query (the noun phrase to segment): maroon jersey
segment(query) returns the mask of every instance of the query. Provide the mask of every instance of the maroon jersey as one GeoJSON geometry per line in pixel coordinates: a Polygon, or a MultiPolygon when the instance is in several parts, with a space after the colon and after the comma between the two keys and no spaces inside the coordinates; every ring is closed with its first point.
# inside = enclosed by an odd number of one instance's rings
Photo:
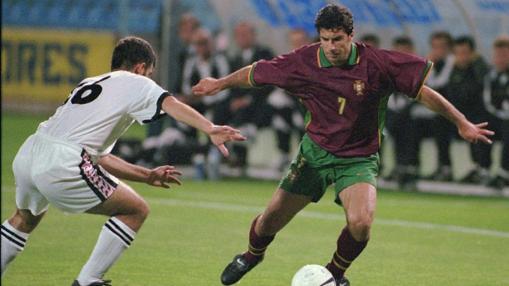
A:
{"type": "Polygon", "coordinates": [[[386,108],[389,95],[394,92],[401,92],[413,98],[417,96],[432,65],[431,61],[412,55],[369,47],[361,43],[352,43],[352,48],[347,64],[340,66],[333,66],[327,59],[319,43],[315,43],[269,60],[262,60],[253,64],[249,74],[249,81],[253,86],[269,84],[278,86],[299,97],[307,109],[309,120],[305,130],[312,140],[324,149],[337,156],[344,157],[367,156],[378,152],[381,141],[381,131],[384,125],[386,108]]]}

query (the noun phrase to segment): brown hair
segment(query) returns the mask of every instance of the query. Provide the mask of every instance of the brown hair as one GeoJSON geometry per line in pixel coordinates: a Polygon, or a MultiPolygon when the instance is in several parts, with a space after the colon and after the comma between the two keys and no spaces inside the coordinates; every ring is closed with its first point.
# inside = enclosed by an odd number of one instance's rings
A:
{"type": "Polygon", "coordinates": [[[493,44],[493,47],[496,48],[509,48],[509,35],[501,35],[496,38],[493,44]]]}
{"type": "Polygon", "coordinates": [[[130,69],[137,64],[144,63],[148,66],[153,65],[155,68],[156,60],[156,56],[154,51],[151,45],[145,40],[141,38],[133,36],[129,36],[121,39],[117,43],[113,52],[111,64],[111,69],[114,70],[121,68],[130,69]]]}
{"type": "Polygon", "coordinates": [[[344,31],[347,35],[351,35],[353,31],[353,17],[351,13],[347,8],[337,5],[329,4],[320,9],[316,16],[315,21],[315,27],[318,33],[320,32],[320,29],[324,29],[328,30],[333,29],[340,29],[344,31]]]}

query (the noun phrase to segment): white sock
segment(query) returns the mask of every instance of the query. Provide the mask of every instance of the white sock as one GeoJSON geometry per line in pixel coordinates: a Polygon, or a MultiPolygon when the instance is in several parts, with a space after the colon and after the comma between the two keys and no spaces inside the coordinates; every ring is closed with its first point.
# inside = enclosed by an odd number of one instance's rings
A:
{"type": "Polygon", "coordinates": [[[121,221],[114,217],[112,217],[104,225],[94,249],[89,259],[82,269],[77,279],[80,285],[88,285],[94,282],[102,281],[103,276],[122,254],[124,250],[128,248],[134,239],[136,233],[121,221]]]}
{"type": "Polygon", "coordinates": [[[6,220],[1,226],[1,272],[2,277],[8,265],[24,248],[29,235],[16,229],[6,220]]]}

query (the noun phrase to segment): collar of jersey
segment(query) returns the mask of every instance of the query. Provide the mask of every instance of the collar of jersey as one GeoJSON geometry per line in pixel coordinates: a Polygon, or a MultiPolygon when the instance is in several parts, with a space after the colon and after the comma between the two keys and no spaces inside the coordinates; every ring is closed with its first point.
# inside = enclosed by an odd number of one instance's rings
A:
{"type": "MultiPolygon", "coordinates": [[[[318,64],[320,68],[326,68],[333,67],[333,64],[327,59],[323,50],[321,46],[320,46],[318,50],[317,56],[318,60],[318,64]]],[[[351,47],[351,51],[348,60],[346,64],[347,65],[352,66],[350,65],[355,65],[359,63],[359,57],[357,48],[355,43],[352,42],[351,47]]]]}

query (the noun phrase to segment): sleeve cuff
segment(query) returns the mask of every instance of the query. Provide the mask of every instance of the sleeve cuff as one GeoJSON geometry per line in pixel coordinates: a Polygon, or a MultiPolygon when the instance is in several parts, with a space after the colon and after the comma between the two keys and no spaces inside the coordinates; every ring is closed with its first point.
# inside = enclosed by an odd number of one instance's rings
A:
{"type": "Polygon", "coordinates": [[[416,91],[414,98],[417,100],[419,99],[421,91],[431,71],[433,66],[433,62],[427,60],[426,66],[423,71],[423,73],[421,77],[421,81],[418,86],[418,88],[416,91]]]}
{"type": "Polygon", "coordinates": [[[256,66],[257,63],[256,62],[252,64],[248,74],[248,82],[250,86],[255,87],[257,85],[255,81],[254,80],[254,70],[256,66]]]}
{"type": "Polygon", "coordinates": [[[163,92],[159,97],[157,101],[157,106],[155,114],[150,119],[144,120],[141,122],[144,124],[150,123],[155,121],[163,117],[165,113],[161,113],[162,107],[162,103],[166,97],[171,96],[173,96],[168,92],[163,92]]]}

